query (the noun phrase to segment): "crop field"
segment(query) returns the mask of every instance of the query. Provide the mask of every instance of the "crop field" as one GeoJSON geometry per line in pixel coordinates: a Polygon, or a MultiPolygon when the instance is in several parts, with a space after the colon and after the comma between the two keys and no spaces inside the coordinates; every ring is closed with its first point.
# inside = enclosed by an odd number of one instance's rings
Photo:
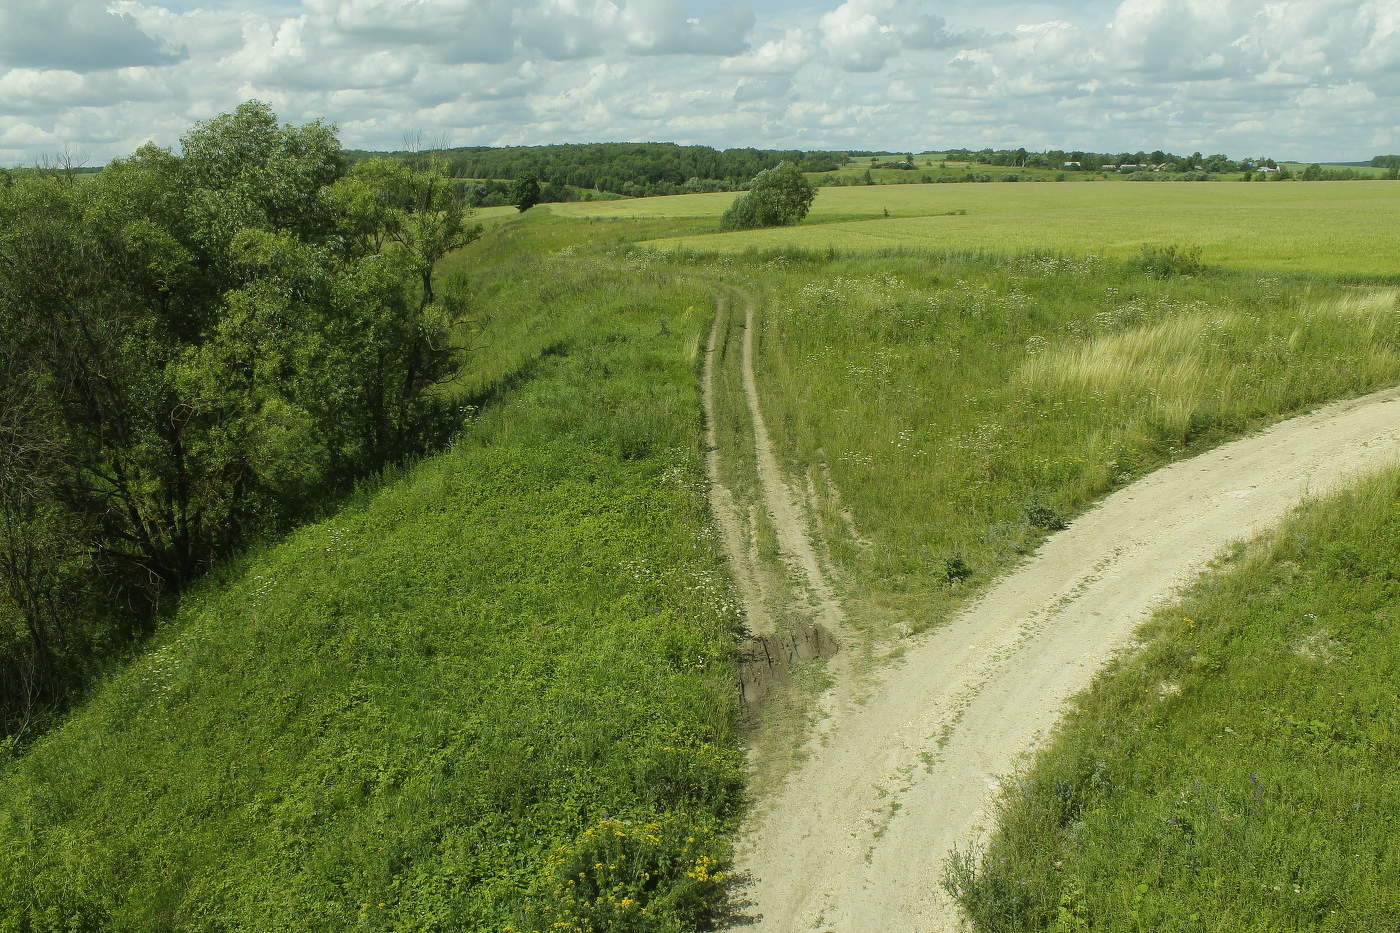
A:
{"type": "Polygon", "coordinates": [[[1392,469],[1348,491],[1305,506],[1286,525],[1237,550],[1144,628],[1145,647],[1110,669],[1072,710],[1053,744],[1020,779],[1007,785],[996,830],[983,860],[957,865],[952,880],[980,933],[1018,933],[1025,930],[1198,930],[1207,933],[1259,933],[1278,930],[1365,931],[1393,929],[1400,912],[1400,820],[1400,728],[1393,680],[1400,661],[1394,570],[1400,556],[1400,473],[1392,469]]]}
{"type": "MultiPolygon", "coordinates": [[[[1383,232],[1400,228],[1400,185],[1385,181],[1355,182],[1205,183],[1133,183],[1086,185],[982,184],[908,185],[822,189],[806,222],[794,227],[656,239],[655,247],[724,252],[793,248],[850,251],[908,250],[1016,252],[1036,249],[1130,259],[1145,244],[1187,244],[1201,246],[1206,265],[1271,272],[1376,277],[1400,275],[1400,243],[1383,232]]],[[[734,197],[726,193],[551,206],[560,216],[717,218],[734,197]]]]}
{"type": "Polygon", "coordinates": [[[1066,171],[1058,168],[1005,166],[973,162],[942,160],[935,154],[915,154],[914,169],[873,168],[872,165],[898,160],[902,156],[861,157],[835,171],[814,173],[807,173],[807,177],[816,185],[856,185],[862,183],[868,170],[871,181],[877,184],[896,184],[919,183],[926,177],[933,183],[954,183],[946,180],[962,180],[969,173],[986,177],[989,181],[999,181],[1005,176],[1012,175],[1022,181],[1081,181],[1102,180],[1097,173],[1066,171]]]}

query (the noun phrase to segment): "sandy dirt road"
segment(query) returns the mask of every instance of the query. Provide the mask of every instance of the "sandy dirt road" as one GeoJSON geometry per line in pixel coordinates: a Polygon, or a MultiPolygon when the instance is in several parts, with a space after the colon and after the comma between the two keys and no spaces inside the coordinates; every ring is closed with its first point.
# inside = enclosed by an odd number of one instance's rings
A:
{"type": "MultiPolygon", "coordinates": [[[[1271,527],[1300,501],[1400,459],[1400,394],[1400,387],[1328,406],[1187,460],[1170,465],[1107,497],[947,624],[911,642],[902,659],[858,686],[839,676],[825,700],[826,718],[815,731],[808,756],[781,786],[757,802],[738,849],[738,873],[748,878],[744,928],[783,933],[916,933],[959,930],[958,913],[939,887],[943,864],[954,847],[966,848],[985,827],[999,781],[1043,741],[1069,697],[1085,687],[1113,654],[1129,645],[1135,627],[1228,544],[1271,527]]],[[[811,540],[788,494],[766,504],[792,562],[819,570],[811,540]]],[[[776,470],[753,375],[751,303],[747,323],[744,383],[759,453],[776,470]]],[[[765,499],[771,495],[779,474],[765,479],[765,499]]]]}

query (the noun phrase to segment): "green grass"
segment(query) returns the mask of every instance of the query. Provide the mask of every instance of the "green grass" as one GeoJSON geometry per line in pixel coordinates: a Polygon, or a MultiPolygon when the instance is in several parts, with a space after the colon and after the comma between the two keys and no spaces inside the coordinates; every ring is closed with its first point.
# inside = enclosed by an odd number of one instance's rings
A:
{"type": "Polygon", "coordinates": [[[1003,793],[997,829],[980,861],[962,859],[951,874],[978,931],[1186,931],[1240,933],[1288,930],[1359,933],[1397,929],[1400,916],[1400,716],[1395,677],[1400,665],[1397,568],[1400,564],[1400,471],[1391,471],[1342,494],[1306,505],[1280,529],[1230,553],[1176,604],[1160,611],[1142,632],[1145,648],[1120,660],[1079,698],[1048,751],[1003,793]]]}
{"type": "MultiPolygon", "coordinates": [[[[908,250],[973,250],[1005,252],[1052,248],[1061,252],[1130,259],[1145,244],[1181,243],[1201,246],[1207,265],[1284,274],[1307,273],[1361,277],[1400,277],[1400,256],[1380,233],[1400,225],[1400,185],[1388,181],[1262,183],[1258,184],[986,185],[977,184],[913,185],[822,189],[807,223],[797,226],[656,240],[655,247],[731,252],[791,248],[851,251],[908,250]],[[835,220],[843,216],[870,217],[863,220],[835,220]]],[[[718,217],[730,195],[692,195],[603,205],[569,205],[595,215],[718,217]]]]}
{"type": "Polygon", "coordinates": [[[489,234],[478,250],[490,315],[480,340],[509,334],[520,354],[482,353],[477,363],[517,374],[515,387],[469,420],[453,449],[360,496],[332,517],[231,565],[186,598],[144,655],[113,677],[70,719],[3,767],[0,789],[0,930],[690,930],[715,904],[741,784],[732,650],[739,621],[708,524],[699,451],[698,348],[711,317],[707,297],[684,279],[649,275],[643,264],[532,257],[557,232],[543,217],[489,234]]]}
{"type": "MultiPolygon", "coordinates": [[[[497,220],[478,243],[441,266],[470,275],[479,319],[462,341],[475,350],[452,391],[473,402],[454,448],[366,491],[334,516],[230,565],[185,600],[144,656],[116,675],[64,724],[0,768],[0,933],[77,929],[302,930],[689,930],[715,909],[742,787],[733,652],[740,621],[709,525],[700,458],[699,361],[717,284],[744,286],[763,300],[757,347],[766,421],[799,489],[816,489],[812,506],[857,630],[878,647],[892,630],[928,627],[1041,540],[1045,514],[1071,515],[1108,490],[1168,460],[1324,400],[1400,380],[1397,293],[1249,272],[1154,278],[1122,263],[1077,256],[975,254],[706,256],[630,245],[709,229],[733,194],[548,206],[497,220]],[[976,572],[970,583],[948,585],[947,562],[958,557],[976,572]]],[[[983,192],[1010,217],[1049,190],[1115,203],[1103,191],[1219,190],[1222,186],[945,185],[823,190],[813,216],[830,221],[877,212],[877,198],[908,194],[889,211],[912,220],[983,192]]],[[[720,432],[732,448],[745,430],[733,368],[723,370],[720,432]]],[[[1311,186],[1278,184],[1231,203],[1291,206],[1294,236],[1310,235],[1308,209],[1272,192],[1311,186]]],[[[1323,202],[1335,193],[1367,191],[1362,181],[1316,189],[1323,202]]]]}
{"type": "Polygon", "coordinates": [[[947,257],[786,258],[736,264],[766,300],[757,334],[758,378],[770,430],[800,485],[834,486],[870,547],[832,525],[828,544],[850,597],[885,619],[916,630],[939,621],[967,588],[947,586],[946,563],[960,556],[982,581],[1007,567],[1044,534],[1032,517],[1036,505],[1072,515],[1108,491],[1163,463],[1327,399],[1355,395],[1400,382],[1400,298],[1395,290],[1337,289],[1265,278],[1225,275],[1155,279],[1127,267],[1098,261],[1031,256],[1013,261],[947,257]]]}

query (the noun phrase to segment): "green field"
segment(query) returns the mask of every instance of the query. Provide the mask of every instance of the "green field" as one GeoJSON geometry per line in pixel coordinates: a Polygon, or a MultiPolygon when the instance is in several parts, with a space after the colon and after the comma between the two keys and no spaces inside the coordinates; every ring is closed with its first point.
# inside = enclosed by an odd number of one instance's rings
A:
{"type": "Polygon", "coordinates": [[[1041,532],[1032,517],[1037,504],[1068,516],[1111,489],[1169,460],[1330,398],[1361,394],[1400,381],[1400,297],[1392,288],[1365,292],[1247,277],[1188,277],[1160,280],[1103,261],[1026,258],[1010,261],[940,257],[890,256],[752,260],[739,267],[765,302],[756,337],[759,387],[768,407],[770,430],[801,485],[835,489],[868,545],[854,541],[832,501],[813,503],[852,599],[866,603],[873,614],[915,628],[937,623],[961,591],[948,589],[945,567],[961,558],[984,580],[1033,547],[1041,532]]]}
{"type": "MultiPolygon", "coordinates": [[[[863,183],[868,171],[872,182],[880,185],[922,183],[925,176],[933,183],[955,183],[939,179],[963,179],[970,173],[986,177],[986,181],[998,182],[1007,176],[1015,176],[1018,181],[1083,181],[1102,180],[1098,173],[1068,171],[1057,168],[1004,166],[981,163],[941,160],[934,154],[915,155],[914,169],[872,168],[871,158],[859,157],[836,171],[817,173],[807,173],[807,177],[816,185],[855,185],[863,183]]],[[[890,156],[876,158],[875,163],[886,162],[899,157],[890,156]]]]}
{"type": "MultiPolygon", "coordinates": [[[[1310,185],[920,185],[824,189],[802,227],[706,236],[733,193],[480,210],[487,234],[438,268],[468,274],[476,325],[460,337],[474,352],[450,391],[464,398],[461,434],[450,450],[372,484],[327,519],[234,561],[190,594],[136,660],[121,667],[55,730],[0,762],[0,932],[87,929],[688,931],[701,928],[721,906],[729,836],[741,815],[743,768],[735,663],[741,617],[719,558],[701,470],[702,422],[696,376],[717,293],[756,298],[758,381],[774,443],[808,510],[853,620],[847,651],[865,657],[897,652],[901,635],[934,625],[1095,498],[1165,463],[1314,404],[1400,382],[1400,297],[1393,288],[1343,288],[1326,275],[1393,276],[1398,185],[1357,182],[1310,185]],[[1144,243],[1200,243],[1208,265],[1235,269],[1157,279],[1122,261],[1144,243]],[[848,232],[902,226],[927,232],[907,242],[870,244],[848,232]],[[821,247],[804,253],[748,250],[793,245],[821,247]]],[[[737,495],[746,496],[743,399],[732,368],[722,374],[720,426],[737,495]]],[[[760,548],[773,549],[759,516],[753,523],[760,548]]]]}
{"type": "MultiPolygon", "coordinates": [[[[1319,163],[1324,170],[1336,170],[1341,171],[1350,170],[1363,177],[1381,179],[1386,177],[1389,169],[1364,165],[1345,165],[1329,163],[1319,163]]],[[[1283,162],[1279,164],[1295,174],[1305,169],[1312,163],[1294,162],[1283,162]]]]}
{"type": "MultiPolygon", "coordinates": [[[[822,188],[807,221],[795,227],[657,239],[655,247],[724,252],[794,248],[816,250],[871,251],[893,249],[1014,252],[1040,249],[1129,259],[1145,244],[1192,244],[1202,247],[1207,265],[1281,273],[1393,277],[1400,274],[1400,241],[1388,233],[1400,227],[1400,186],[1386,181],[1255,184],[1203,183],[1198,184],[1004,185],[965,184],[822,188]]],[[[717,218],[734,198],[728,194],[704,194],[549,207],[561,216],[717,218]]]]}
{"type": "Polygon", "coordinates": [[[1344,493],[1305,506],[1286,525],[1231,554],[1177,603],[1161,610],[1143,632],[1146,647],[1118,662],[1078,701],[1049,750],[1005,792],[995,833],[983,858],[953,870],[954,884],[980,933],[1095,930],[1260,933],[1287,930],[1352,933],[1393,930],[1400,915],[1400,716],[1394,688],[1400,661],[1396,568],[1400,563],[1400,472],[1391,471],[1344,493]]]}

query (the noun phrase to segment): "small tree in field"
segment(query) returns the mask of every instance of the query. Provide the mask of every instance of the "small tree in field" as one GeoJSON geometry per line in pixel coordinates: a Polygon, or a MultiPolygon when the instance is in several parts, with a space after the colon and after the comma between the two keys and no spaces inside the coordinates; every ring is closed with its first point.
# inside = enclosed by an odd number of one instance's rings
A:
{"type": "Polygon", "coordinates": [[[519,212],[524,212],[539,203],[541,194],[540,186],[535,176],[531,173],[525,173],[517,179],[511,189],[511,201],[517,208],[519,212]]]}
{"type": "Polygon", "coordinates": [[[738,197],[722,217],[721,228],[727,230],[748,229],[796,224],[805,217],[816,195],[816,190],[808,179],[792,163],[784,162],[773,168],[763,171],[754,177],[747,192],[738,197]]]}

